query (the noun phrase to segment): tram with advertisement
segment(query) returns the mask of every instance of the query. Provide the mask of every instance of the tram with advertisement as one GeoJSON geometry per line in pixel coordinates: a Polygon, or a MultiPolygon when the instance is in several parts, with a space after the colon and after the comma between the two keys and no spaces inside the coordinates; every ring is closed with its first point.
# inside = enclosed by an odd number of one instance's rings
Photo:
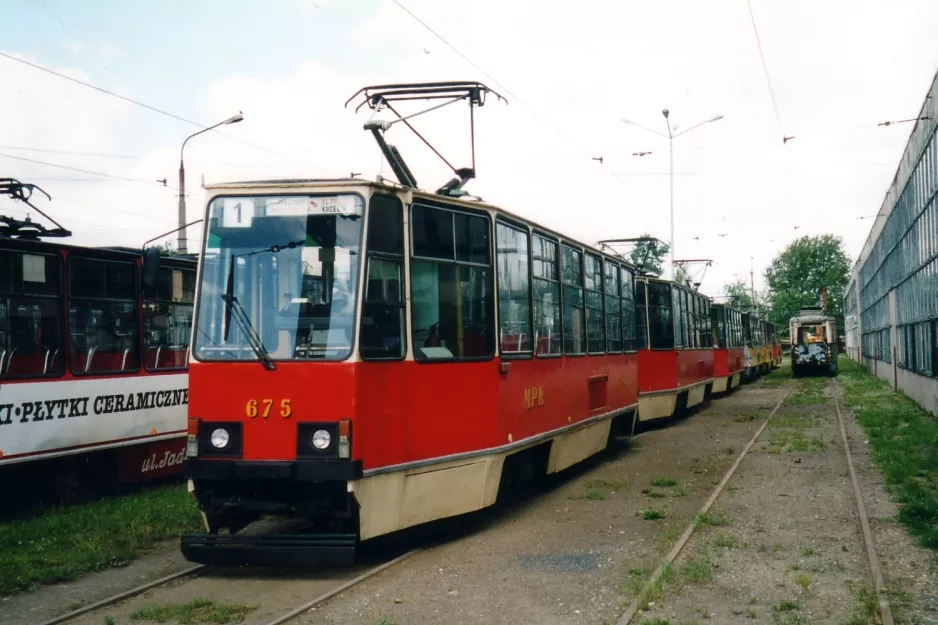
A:
{"type": "Polygon", "coordinates": [[[744,343],[742,323],[743,313],[725,304],[713,303],[711,307],[711,322],[714,352],[714,376],[713,393],[724,393],[740,385],[745,365],[744,343]]]}
{"type": "MultiPolygon", "coordinates": [[[[71,233],[61,228],[49,230],[32,222],[0,216],[0,486],[5,501],[61,496],[71,489],[90,485],[98,489],[109,483],[147,480],[180,471],[184,455],[187,391],[186,357],[191,329],[196,267],[194,258],[165,258],[148,286],[142,283],[140,250],[83,247],[42,240],[43,236],[65,237],[71,233]]],[[[0,186],[16,199],[26,199],[33,186],[5,179],[0,186]]]]}

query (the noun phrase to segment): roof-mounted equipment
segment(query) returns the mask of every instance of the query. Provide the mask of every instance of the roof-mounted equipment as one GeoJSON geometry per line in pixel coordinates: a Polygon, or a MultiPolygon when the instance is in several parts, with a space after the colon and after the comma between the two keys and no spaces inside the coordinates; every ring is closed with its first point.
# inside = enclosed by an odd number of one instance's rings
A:
{"type": "Polygon", "coordinates": [[[364,87],[357,92],[345,103],[345,107],[361,95],[362,101],[354,108],[357,113],[365,104],[374,111],[372,118],[364,125],[364,129],[371,132],[388,163],[401,185],[411,188],[418,188],[416,179],[396,147],[387,142],[384,135],[394,124],[403,123],[449,167],[456,176],[437,190],[437,194],[458,198],[466,193],[461,189],[468,181],[476,177],[474,134],[474,108],[484,106],[486,94],[491,92],[500,100],[507,102],[505,98],[478,82],[456,81],[448,82],[387,84],[364,87]],[[456,168],[410,123],[414,117],[461,101],[467,101],[469,105],[470,121],[471,167],[456,168]],[[423,110],[407,115],[401,115],[392,103],[414,100],[444,100],[423,110]],[[373,116],[386,109],[397,117],[391,120],[375,120],[373,116]]]}
{"type": "Polygon", "coordinates": [[[27,214],[26,220],[21,220],[0,214],[0,237],[36,240],[42,237],[70,237],[73,233],[66,229],[40,209],[31,203],[30,199],[36,190],[46,196],[47,200],[51,200],[51,196],[38,186],[28,183],[23,183],[13,178],[0,178],[0,195],[6,195],[15,200],[25,203],[41,215],[53,223],[56,227],[51,229],[32,221],[27,214]]]}

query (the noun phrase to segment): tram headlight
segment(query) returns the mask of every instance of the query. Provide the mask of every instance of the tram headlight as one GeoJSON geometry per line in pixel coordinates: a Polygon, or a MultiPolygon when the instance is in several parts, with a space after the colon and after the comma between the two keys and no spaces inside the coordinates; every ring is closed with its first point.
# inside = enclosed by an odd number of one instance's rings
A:
{"type": "Polygon", "coordinates": [[[314,432],[311,438],[311,442],[314,448],[321,451],[328,449],[331,444],[331,435],[327,430],[321,429],[314,432]]]}
{"type": "Polygon", "coordinates": [[[217,428],[211,433],[210,440],[213,447],[220,450],[224,449],[228,446],[230,439],[230,434],[225,428],[217,428]]]}

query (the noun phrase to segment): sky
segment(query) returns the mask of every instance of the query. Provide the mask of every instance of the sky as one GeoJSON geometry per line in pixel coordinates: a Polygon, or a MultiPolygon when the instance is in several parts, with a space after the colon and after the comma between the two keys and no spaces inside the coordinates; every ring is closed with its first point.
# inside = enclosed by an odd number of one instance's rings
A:
{"type": "MultiPolygon", "coordinates": [[[[666,134],[664,107],[679,132],[720,114],[724,116],[673,140],[675,248],[677,258],[710,259],[700,290],[713,297],[722,294],[726,283],[755,274],[755,288],[764,289],[764,269],[785,246],[800,236],[832,233],[841,237],[851,258],[859,253],[897,167],[912,124],[877,125],[916,117],[938,65],[938,3],[933,0],[587,0],[571,3],[518,0],[268,0],[125,2],[98,0],[6,0],[5,27],[0,48],[0,175],[38,184],[52,196],[51,203],[33,196],[37,206],[74,232],[73,244],[135,246],[176,226],[179,148],[190,133],[242,111],[245,121],[192,139],[185,148],[187,219],[200,219],[206,198],[200,184],[245,179],[391,174],[363,125],[370,113],[343,106],[356,89],[369,84],[439,80],[479,80],[508,99],[507,105],[492,97],[476,113],[477,178],[466,187],[474,195],[586,243],[647,233],[669,241],[669,142],[641,126],[666,134]],[[141,106],[43,71],[37,65],[147,105],[141,106]]],[[[467,113],[454,105],[414,121],[457,167],[470,165],[467,113]]],[[[451,177],[444,164],[398,125],[387,136],[402,151],[422,188],[435,189],[451,177]]],[[[26,206],[0,198],[0,213],[22,218],[26,206]]],[[[189,244],[201,242],[201,231],[193,227],[189,244]]]]}

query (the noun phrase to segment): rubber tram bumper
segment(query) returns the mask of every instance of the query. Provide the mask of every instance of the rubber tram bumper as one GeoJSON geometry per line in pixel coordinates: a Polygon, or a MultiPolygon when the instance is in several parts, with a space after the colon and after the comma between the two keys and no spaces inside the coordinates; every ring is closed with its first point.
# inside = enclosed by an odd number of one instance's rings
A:
{"type": "Polygon", "coordinates": [[[357,541],[356,534],[290,534],[252,535],[184,534],[181,538],[181,549],[185,558],[196,563],[220,565],[333,565],[346,566],[354,563],[357,541]]]}

